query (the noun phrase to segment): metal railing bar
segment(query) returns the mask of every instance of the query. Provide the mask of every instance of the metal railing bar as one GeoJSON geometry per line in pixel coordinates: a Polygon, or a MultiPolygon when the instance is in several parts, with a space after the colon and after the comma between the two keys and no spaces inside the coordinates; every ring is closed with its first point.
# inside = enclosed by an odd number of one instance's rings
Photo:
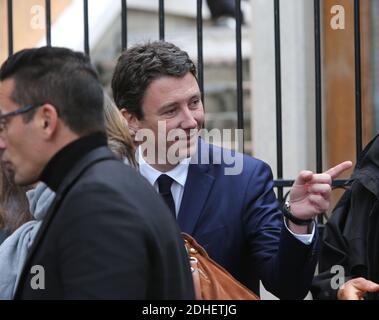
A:
{"type": "MultiPolygon", "coordinates": [[[[235,8],[236,30],[236,70],[237,92],[237,125],[238,129],[244,129],[243,101],[243,82],[242,59],[242,38],[241,33],[242,23],[241,4],[241,0],[235,0],[235,8]]],[[[244,151],[244,143],[242,143],[242,151],[244,151]]]]}
{"type": "Polygon", "coordinates": [[[358,161],[362,148],[362,115],[361,94],[362,90],[361,83],[361,57],[360,20],[360,0],[354,0],[354,38],[355,60],[355,101],[356,109],[355,107],[356,121],[356,158],[358,161]]]}
{"type": "Polygon", "coordinates": [[[165,38],[165,23],[164,6],[164,0],[159,0],[159,38],[160,40],[164,40],[165,38]]]}
{"type": "Polygon", "coordinates": [[[45,0],[45,19],[46,27],[46,42],[47,46],[51,46],[51,0],[45,0]]]}
{"type": "Polygon", "coordinates": [[[203,0],[197,0],[197,14],[196,18],[197,32],[197,67],[198,73],[197,71],[199,87],[201,92],[201,98],[204,105],[204,80],[203,59],[203,26],[202,5],[203,0]]]}
{"type": "Polygon", "coordinates": [[[12,0],[8,0],[7,3],[7,8],[8,26],[8,54],[11,55],[13,54],[13,2],[12,0]]]}
{"type": "Polygon", "coordinates": [[[321,79],[321,46],[320,19],[320,0],[314,0],[314,29],[315,51],[315,100],[316,130],[316,170],[319,174],[323,171],[322,160],[322,102],[321,79]]]}
{"type": "MultiPolygon", "coordinates": [[[[291,187],[294,182],[294,180],[282,179],[278,179],[274,180],[274,187],[276,188],[291,187]]],[[[335,187],[342,187],[350,180],[346,179],[337,179],[332,181],[332,186],[335,187]]]]}
{"type": "MultiPolygon", "coordinates": [[[[322,107],[321,76],[321,57],[320,24],[320,0],[314,0],[314,30],[315,52],[315,109],[316,121],[315,125],[316,131],[316,172],[321,173],[323,168],[322,167],[322,107]]],[[[323,219],[322,215],[318,215],[317,218],[318,223],[323,223],[323,219]]]]}
{"type": "Polygon", "coordinates": [[[121,0],[121,48],[123,52],[127,47],[127,0],[121,0]]]}
{"type": "Polygon", "coordinates": [[[88,0],[83,0],[84,10],[83,9],[84,19],[84,51],[88,56],[90,55],[89,40],[89,25],[88,6],[88,0]]]}
{"type": "MultiPolygon", "coordinates": [[[[282,179],[283,175],[283,157],[282,134],[282,99],[281,76],[281,68],[280,27],[280,7],[279,0],[274,0],[274,19],[275,41],[275,72],[276,94],[276,129],[277,151],[277,176],[278,180],[282,179]]],[[[278,189],[278,198],[281,202],[283,198],[283,190],[280,186],[278,189]]]]}

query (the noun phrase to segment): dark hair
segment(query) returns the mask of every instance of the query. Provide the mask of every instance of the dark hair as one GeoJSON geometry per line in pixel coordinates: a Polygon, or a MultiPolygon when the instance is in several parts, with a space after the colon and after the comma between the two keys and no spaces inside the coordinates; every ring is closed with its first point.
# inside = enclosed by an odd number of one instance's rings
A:
{"type": "Polygon", "coordinates": [[[29,210],[29,203],[26,195],[27,187],[22,187],[16,184],[13,177],[13,173],[6,170],[0,161],[0,228],[10,234],[14,232],[15,230],[26,222],[32,220],[33,218],[29,210]]]}
{"type": "Polygon", "coordinates": [[[172,43],[160,41],[159,41],[134,46],[122,53],[118,60],[112,79],[112,85],[113,97],[118,108],[126,108],[128,112],[134,115],[139,119],[143,119],[142,105],[145,92],[150,83],[154,80],[163,76],[167,76],[184,77],[189,71],[196,77],[196,66],[185,51],[183,51],[172,43]]]}
{"type": "MultiPolygon", "coordinates": [[[[96,72],[89,60],[83,53],[73,51],[66,48],[46,47],[31,49],[24,49],[10,56],[2,65],[0,71],[0,81],[10,78],[15,79],[15,87],[11,97],[14,102],[20,105],[35,105],[49,103],[55,106],[59,116],[72,131],[80,135],[91,133],[97,131],[104,131],[103,104],[103,91],[96,72]]],[[[29,121],[34,117],[35,109],[24,115],[24,122],[29,121]]]]}

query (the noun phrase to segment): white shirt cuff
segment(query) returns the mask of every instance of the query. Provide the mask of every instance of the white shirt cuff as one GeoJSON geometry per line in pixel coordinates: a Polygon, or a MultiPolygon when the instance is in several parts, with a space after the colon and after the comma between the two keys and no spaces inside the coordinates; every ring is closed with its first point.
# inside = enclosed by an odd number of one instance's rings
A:
{"type": "Polygon", "coordinates": [[[314,237],[316,224],[313,221],[312,226],[312,232],[309,234],[296,234],[291,231],[288,227],[284,218],[284,223],[288,231],[297,239],[306,245],[310,245],[312,242],[314,237]]]}

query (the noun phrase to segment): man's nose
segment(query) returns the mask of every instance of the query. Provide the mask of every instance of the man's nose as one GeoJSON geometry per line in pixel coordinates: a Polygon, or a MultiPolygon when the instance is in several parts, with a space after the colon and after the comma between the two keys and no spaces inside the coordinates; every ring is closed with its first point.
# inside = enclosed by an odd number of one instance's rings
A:
{"type": "Polygon", "coordinates": [[[192,112],[187,108],[186,107],[182,114],[182,118],[181,127],[183,129],[192,129],[197,128],[198,124],[192,112]]]}

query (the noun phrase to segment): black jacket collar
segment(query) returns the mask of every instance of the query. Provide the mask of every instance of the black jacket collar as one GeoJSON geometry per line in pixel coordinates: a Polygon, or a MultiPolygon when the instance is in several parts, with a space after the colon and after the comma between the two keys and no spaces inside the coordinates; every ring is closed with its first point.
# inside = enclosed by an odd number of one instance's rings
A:
{"type": "Polygon", "coordinates": [[[107,144],[106,134],[100,132],[92,134],[80,138],[67,145],[55,154],[45,167],[41,175],[40,180],[47,184],[49,188],[56,192],[64,178],[79,160],[91,151],[99,147],[108,145],[107,144]]]}

